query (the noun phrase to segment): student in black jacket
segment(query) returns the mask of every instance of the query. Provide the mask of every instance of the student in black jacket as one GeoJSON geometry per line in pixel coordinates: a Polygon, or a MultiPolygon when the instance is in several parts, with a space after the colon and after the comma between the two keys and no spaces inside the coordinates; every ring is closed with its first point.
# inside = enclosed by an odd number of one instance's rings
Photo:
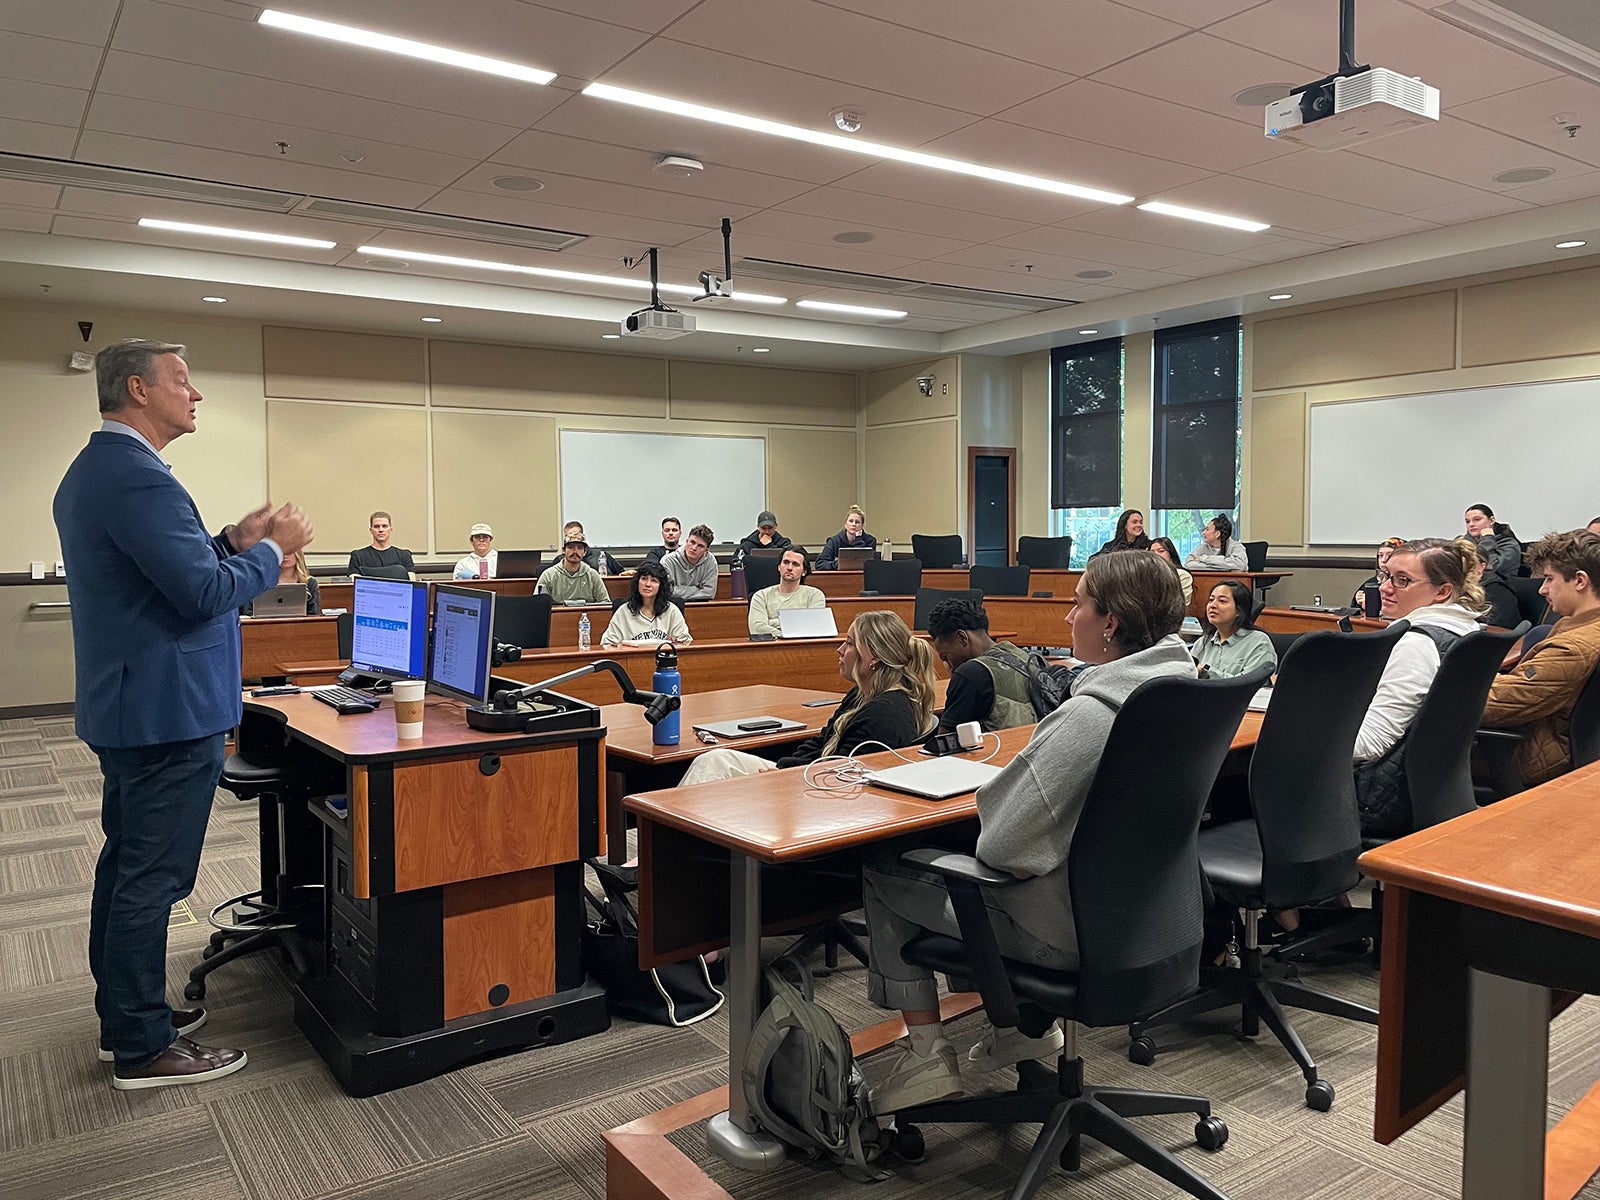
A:
{"type": "Polygon", "coordinates": [[[735,563],[740,563],[752,551],[770,550],[779,552],[790,547],[792,543],[788,538],[778,532],[776,516],[770,511],[763,511],[758,515],[756,529],[742,538],[736,550],[735,563]]]}
{"type": "Polygon", "coordinates": [[[821,570],[838,569],[838,553],[842,548],[876,550],[877,542],[875,536],[865,531],[863,510],[858,505],[851,505],[846,517],[844,527],[837,533],[828,538],[818,556],[816,567],[821,570]]]}
{"type": "Polygon", "coordinates": [[[1127,550],[1147,551],[1151,543],[1146,533],[1144,514],[1138,510],[1125,510],[1120,514],[1113,538],[1104,543],[1097,554],[1127,550]]]}

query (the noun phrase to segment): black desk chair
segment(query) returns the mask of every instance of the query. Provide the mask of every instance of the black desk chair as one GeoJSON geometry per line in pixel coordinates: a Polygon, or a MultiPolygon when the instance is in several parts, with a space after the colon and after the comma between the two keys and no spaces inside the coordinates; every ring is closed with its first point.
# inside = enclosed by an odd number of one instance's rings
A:
{"type": "Polygon", "coordinates": [[[918,558],[893,560],[869,559],[863,563],[863,594],[892,595],[914,595],[921,586],[922,563],[918,558]]]}
{"type": "MultiPolygon", "coordinates": [[[[1264,572],[1266,568],[1266,560],[1269,549],[1269,543],[1265,541],[1250,541],[1244,542],[1247,558],[1247,570],[1253,573],[1264,572]]],[[[1264,602],[1266,592],[1282,578],[1280,576],[1264,575],[1252,581],[1255,589],[1264,602]]]]}
{"type": "Polygon", "coordinates": [[[911,628],[915,631],[926,631],[928,619],[934,607],[943,600],[952,599],[982,601],[984,593],[974,587],[964,590],[950,589],[920,588],[915,592],[914,616],[911,628]]]}
{"type": "Polygon", "coordinates": [[[336,616],[336,634],[338,653],[339,658],[346,661],[351,660],[353,653],[353,639],[354,617],[353,611],[347,611],[336,616]]]}
{"type": "Polygon", "coordinates": [[[1078,1025],[1100,1027],[1125,1024],[1193,990],[1197,982],[1203,936],[1202,882],[1196,867],[1196,833],[1201,810],[1251,696],[1266,676],[1261,672],[1235,679],[1163,678],[1146,682],[1132,692],[1115,718],[1069,852],[1068,875],[1080,965],[1076,971],[1051,970],[1001,956],[988,916],[983,889],[1013,886],[1019,881],[968,856],[917,849],[901,860],[945,877],[962,937],[923,932],[904,948],[907,960],[975,982],[992,1023],[1038,1036],[1057,1017],[1065,1018],[1065,1042],[1056,1073],[1031,1060],[1018,1065],[1019,1090],[909,1108],[896,1117],[902,1137],[913,1122],[1043,1123],[1027,1163],[1011,1194],[1014,1200],[1026,1200],[1046,1181],[1058,1160],[1065,1170],[1077,1170],[1081,1136],[1092,1137],[1196,1197],[1221,1200],[1223,1194],[1166,1149],[1167,1134],[1152,1139],[1128,1122],[1129,1117],[1176,1113],[1196,1113],[1195,1139],[1205,1150],[1220,1150],[1229,1133],[1205,1097],[1087,1085],[1077,1046],[1078,1025]]]}
{"type": "Polygon", "coordinates": [[[1019,537],[1015,562],[1037,569],[1069,569],[1073,540],[1071,536],[1053,537],[1040,537],[1024,535],[1019,537]]]}
{"type": "Polygon", "coordinates": [[[191,969],[183,995],[192,1002],[205,999],[207,975],[239,957],[270,948],[280,948],[299,976],[310,970],[307,942],[321,938],[321,898],[307,893],[321,893],[322,868],[319,829],[309,829],[310,817],[290,819],[291,806],[303,806],[309,792],[297,782],[282,721],[264,715],[246,712],[239,728],[235,751],[226,757],[218,784],[241,800],[258,800],[262,888],[225,900],[211,909],[207,918],[214,929],[200,962],[191,969]]]}
{"type": "Polygon", "coordinates": [[[1290,649],[1301,637],[1306,636],[1304,632],[1284,633],[1265,631],[1273,647],[1276,659],[1281,663],[1290,649]]]}
{"type": "Polygon", "coordinates": [[[493,636],[498,641],[515,645],[524,649],[543,649],[549,646],[553,598],[547,594],[529,595],[500,595],[496,597],[493,620],[493,636]]]}
{"type": "Polygon", "coordinates": [[[1014,596],[1025,597],[1029,595],[1030,567],[1025,564],[1012,567],[990,566],[973,566],[969,572],[969,586],[987,596],[1014,596]]]}
{"type": "Polygon", "coordinates": [[[1157,1055],[1150,1029],[1235,1005],[1241,1006],[1243,1034],[1254,1037],[1264,1020],[1300,1067],[1307,1082],[1306,1105],[1326,1112],[1335,1096],[1332,1086],[1319,1078],[1315,1063],[1284,1011],[1281,1004],[1376,1023],[1376,1011],[1308,988],[1267,967],[1258,938],[1258,920],[1265,910],[1301,909],[1338,898],[1359,883],[1356,861],[1362,848],[1352,766],[1354,743],[1392,649],[1410,625],[1400,620],[1379,634],[1349,635],[1332,631],[1304,634],[1284,657],[1251,761],[1248,790],[1255,817],[1207,829],[1198,836],[1200,865],[1218,901],[1244,911],[1244,936],[1239,968],[1208,968],[1202,972],[1204,989],[1132,1024],[1129,1059],[1148,1066],[1157,1055]]]}
{"type": "Polygon", "coordinates": [[[779,556],[749,554],[744,560],[743,567],[746,585],[747,597],[751,597],[764,588],[777,585],[780,581],[779,570],[779,556]]]}
{"type": "MultiPolygon", "coordinates": [[[[1527,790],[1515,761],[1515,749],[1525,738],[1516,728],[1479,728],[1476,747],[1484,762],[1490,782],[1479,794],[1479,801],[1487,804],[1527,790]]],[[[1600,761],[1600,670],[1595,670],[1579,693],[1569,718],[1569,770],[1600,761]]]]}
{"type": "Polygon", "coordinates": [[[922,562],[926,569],[953,569],[963,557],[962,537],[958,534],[946,535],[934,535],[912,534],[911,541],[913,555],[922,562]]]}
{"type": "Polygon", "coordinates": [[[1519,618],[1531,625],[1537,625],[1544,622],[1549,611],[1548,603],[1539,590],[1542,585],[1543,580],[1512,575],[1504,580],[1517,599],[1519,618]]]}

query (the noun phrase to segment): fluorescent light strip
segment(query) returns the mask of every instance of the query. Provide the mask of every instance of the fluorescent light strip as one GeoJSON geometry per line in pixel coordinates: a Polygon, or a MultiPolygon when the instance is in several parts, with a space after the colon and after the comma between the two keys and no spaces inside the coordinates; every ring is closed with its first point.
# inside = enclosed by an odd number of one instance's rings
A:
{"type": "Polygon", "coordinates": [[[1061,181],[982,165],[893,146],[808,129],[738,113],[600,83],[590,83],[581,94],[669,114],[850,152],[1098,202],[1117,205],[1131,203],[1134,197],[1061,181]]]}
{"type": "MultiPolygon", "coordinates": [[[[534,267],[504,262],[435,254],[413,250],[368,245],[357,248],[357,253],[480,270],[521,274],[566,281],[619,287],[649,292],[651,286],[649,280],[575,272],[557,269],[534,267]]],[[[734,302],[768,305],[783,305],[789,303],[786,297],[736,291],[731,298],[734,302]]],[[[681,284],[661,283],[657,286],[660,292],[677,296],[699,297],[705,294],[701,288],[681,284]]]]}
{"type": "Polygon", "coordinates": [[[797,307],[812,309],[849,315],[888,319],[902,319],[908,316],[907,311],[876,308],[810,300],[801,300],[796,302],[797,307]]]}
{"type": "Polygon", "coordinates": [[[1269,229],[1271,225],[1241,218],[1155,201],[1138,204],[1137,208],[1143,211],[1249,232],[1259,232],[1269,229]]]}
{"type": "Polygon", "coordinates": [[[334,23],[265,8],[258,19],[260,24],[339,42],[540,85],[548,85],[557,77],[556,73],[524,65],[334,23]]]}
{"type": "Polygon", "coordinates": [[[138,224],[142,227],[177,232],[286,245],[316,249],[333,249],[338,243],[334,241],[278,234],[232,228],[140,217],[138,224]]]}

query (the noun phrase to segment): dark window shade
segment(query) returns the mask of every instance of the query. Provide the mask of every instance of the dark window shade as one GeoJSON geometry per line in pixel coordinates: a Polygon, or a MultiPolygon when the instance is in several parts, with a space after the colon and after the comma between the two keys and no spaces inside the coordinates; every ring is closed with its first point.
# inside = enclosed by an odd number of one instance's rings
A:
{"type": "Polygon", "coordinates": [[[1108,340],[1052,350],[1051,465],[1051,507],[1056,509],[1114,506],[1121,503],[1121,447],[1123,383],[1122,347],[1119,340],[1108,340]]]}
{"type": "Polygon", "coordinates": [[[1236,318],[1157,332],[1155,340],[1156,397],[1153,446],[1153,508],[1230,510],[1234,504],[1239,438],[1240,364],[1240,321],[1236,318]]]}

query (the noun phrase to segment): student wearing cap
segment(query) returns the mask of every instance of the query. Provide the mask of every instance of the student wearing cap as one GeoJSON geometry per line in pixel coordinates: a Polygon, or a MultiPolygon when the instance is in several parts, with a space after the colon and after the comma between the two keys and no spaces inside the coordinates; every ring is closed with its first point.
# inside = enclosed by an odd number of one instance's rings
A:
{"type": "Polygon", "coordinates": [[[778,532],[776,516],[770,511],[763,511],[758,515],[756,523],[757,528],[741,540],[736,553],[736,562],[741,562],[748,553],[759,550],[785,550],[792,544],[790,540],[778,532]]]}
{"type": "MultiPolygon", "coordinates": [[[[601,547],[588,547],[583,561],[602,575],[622,574],[622,565],[601,547]]],[[[580,521],[568,521],[563,528],[563,542],[574,536],[584,541],[588,545],[585,532],[580,521]]]]}
{"type": "Polygon", "coordinates": [[[584,562],[589,547],[579,528],[575,530],[569,528],[564,534],[562,560],[543,571],[537,581],[537,590],[551,595],[554,603],[561,604],[572,602],[592,604],[610,604],[610,598],[605,584],[599,573],[584,562]]]}
{"type": "Polygon", "coordinates": [[[486,523],[478,523],[471,526],[469,533],[472,552],[458,560],[453,571],[453,578],[457,580],[492,579],[497,576],[497,551],[492,549],[493,536],[491,526],[486,523]]]}

